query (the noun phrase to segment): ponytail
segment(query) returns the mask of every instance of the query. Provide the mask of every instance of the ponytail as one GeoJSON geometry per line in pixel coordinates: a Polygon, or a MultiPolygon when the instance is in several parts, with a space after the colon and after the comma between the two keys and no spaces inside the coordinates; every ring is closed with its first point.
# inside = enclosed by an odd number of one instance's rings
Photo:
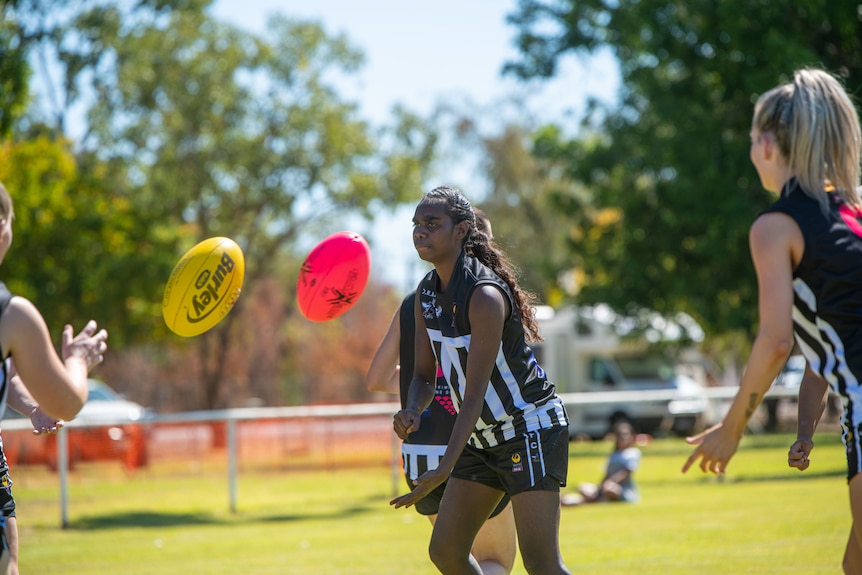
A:
{"type": "MultiPolygon", "coordinates": [[[[421,201],[439,202],[445,205],[447,214],[455,224],[465,221],[469,222],[469,231],[464,243],[465,252],[474,257],[490,269],[506,283],[510,289],[528,342],[538,342],[542,340],[534,311],[537,298],[532,292],[525,291],[518,285],[515,268],[503,252],[496,247],[488,232],[490,227],[486,219],[482,225],[477,225],[477,215],[470,203],[459,189],[448,186],[442,186],[434,189],[424,195],[421,201]]],[[[480,218],[484,216],[480,211],[480,218]]]]}

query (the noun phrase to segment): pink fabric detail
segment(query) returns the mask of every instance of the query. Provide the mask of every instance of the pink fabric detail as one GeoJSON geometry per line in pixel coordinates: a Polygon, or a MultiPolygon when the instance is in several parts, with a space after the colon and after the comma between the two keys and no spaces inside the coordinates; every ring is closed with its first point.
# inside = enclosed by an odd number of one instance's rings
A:
{"type": "Polygon", "coordinates": [[[449,413],[454,416],[457,412],[452,401],[451,397],[447,396],[436,395],[435,398],[438,403],[449,413]]]}
{"type": "Polygon", "coordinates": [[[843,220],[856,235],[862,237],[862,223],[860,223],[860,218],[862,218],[862,213],[857,209],[843,203],[839,208],[839,212],[843,220]]]}

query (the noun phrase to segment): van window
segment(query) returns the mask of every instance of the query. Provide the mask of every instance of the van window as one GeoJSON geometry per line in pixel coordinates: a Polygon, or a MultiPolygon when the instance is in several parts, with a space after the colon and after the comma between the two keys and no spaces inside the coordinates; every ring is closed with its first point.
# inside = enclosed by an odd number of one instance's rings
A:
{"type": "Polygon", "coordinates": [[[590,358],[590,377],[592,381],[604,383],[606,385],[613,385],[614,382],[606,361],[601,358],[590,358]]]}
{"type": "Polygon", "coordinates": [[[616,360],[620,370],[625,378],[630,380],[647,379],[669,380],[675,375],[675,368],[661,356],[654,355],[652,356],[637,356],[617,357],[616,360]]]}

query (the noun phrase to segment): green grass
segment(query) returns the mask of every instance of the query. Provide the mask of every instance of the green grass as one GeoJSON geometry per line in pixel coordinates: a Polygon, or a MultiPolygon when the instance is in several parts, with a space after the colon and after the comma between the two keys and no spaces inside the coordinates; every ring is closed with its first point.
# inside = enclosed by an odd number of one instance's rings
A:
{"type": "MultiPolygon", "coordinates": [[[[70,481],[70,528],[60,529],[57,478],[36,467],[13,468],[21,538],[21,573],[46,575],[189,574],[328,574],[372,575],[436,573],[425,553],[431,525],[412,510],[393,510],[387,505],[393,490],[390,469],[364,468],[322,472],[243,472],[239,478],[238,514],[229,514],[226,476],[219,470],[180,471],[149,468],[129,478],[109,466],[80,466],[70,481]]],[[[785,466],[788,435],[747,437],[723,480],[693,472],[683,476],[679,470],[691,450],[681,439],[658,440],[645,447],[642,468],[637,475],[642,494],[641,503],[563,508],[560,537],[564,557],[572,573],[658,575],[723,574],[837,574],[850,524],[843,450],[835,433],[819,436],[811,470],[801,473],[785,466]]],[[[598,479],[611,444],[607,443],[571,444],[570,485],[598,479]]],[[[514,574],[525,574],[519,559],[514,574]]]]}

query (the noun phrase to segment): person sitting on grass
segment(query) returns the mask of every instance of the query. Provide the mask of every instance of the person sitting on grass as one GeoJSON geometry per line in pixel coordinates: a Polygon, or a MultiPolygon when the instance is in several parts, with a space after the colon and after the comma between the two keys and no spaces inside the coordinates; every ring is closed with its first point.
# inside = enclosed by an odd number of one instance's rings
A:
{"type": "Polygon", "coordinates": [[[642,454],[639,448],[634,445],[636,436],[632,425],[626,421],[617,421],[612,428],[615,444],[606,466],[606,471],[602,480],[598,485],[591,483],[580,483],[577,494],[564,494],[561,498],[561,505],[566,506],[571,506],[589,503],[608,502],[635,502],[639,500],[639,492],[633,476],[640,464],[642,454]]]}

